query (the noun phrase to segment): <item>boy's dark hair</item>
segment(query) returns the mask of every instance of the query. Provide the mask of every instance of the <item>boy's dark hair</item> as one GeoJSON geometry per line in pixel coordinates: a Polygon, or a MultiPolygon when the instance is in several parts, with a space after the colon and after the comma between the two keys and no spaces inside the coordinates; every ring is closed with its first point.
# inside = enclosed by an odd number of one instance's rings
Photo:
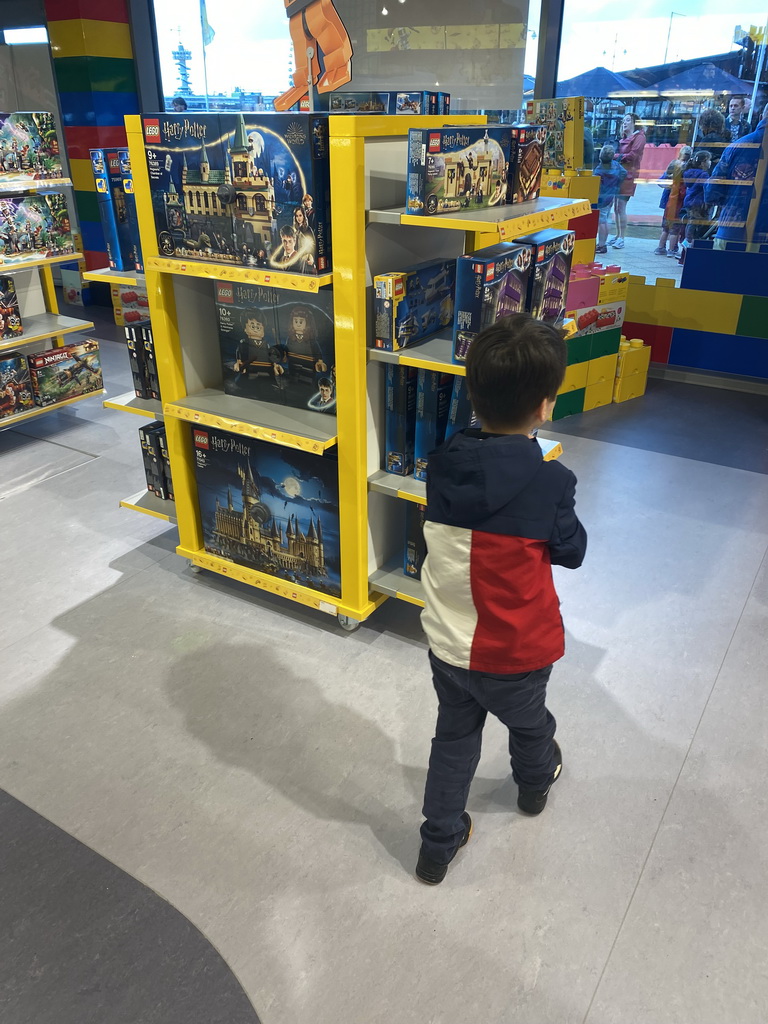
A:
{"type": "Polygon", "coordinates": [[[502,318],[479,334],[470,346],[466,362],[468,392],[475,413],[484,427],[511,428],[524,426],[543,401],[554,399],[564,379],[567,360],[567,346],[560,332],[552,326],[521,313],[502,318]]]}

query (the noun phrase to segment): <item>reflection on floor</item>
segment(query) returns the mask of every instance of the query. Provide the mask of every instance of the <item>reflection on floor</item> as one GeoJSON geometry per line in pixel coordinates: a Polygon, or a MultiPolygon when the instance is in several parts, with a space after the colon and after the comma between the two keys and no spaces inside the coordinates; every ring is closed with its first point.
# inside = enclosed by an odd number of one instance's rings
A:
{"type": "MultiPolygon", "coordinates": [[[[205,574],[195,577],[174,553],[175,532],[164,523],[117,508],[118,499],[142,486],[136,418],[86,402],[2,437],[0,526],[6,539],[0,600],[0,786],[168,901],[219,950],[266,1024],[444,1024],[463,1016],[487,1024],[721,1024],[762,1024],[768,1002],[764,852],[768,843],[763,755],[766,745],[768,477],[756,469],[760,446],[766,449],[766,400],[680,385],[658,389],[655,381],[647,398],[561,422],[566,461],[579,476],[578,508],[591,536],[587,562],[579,572],[556,571],[569,645],[549,688],[566,766],[543,816],[528,820],[516,813],[502,729],[490,721],[469,807],[477,827],[472,843],[439,889],[420,887],[412,877],[434,705],[417,609],[390,601],[354,634],[341,633],[334,620],[205,574]]],[[[23,991],[0,987],[0,1019],[19,1024],[48,1024],[51,992],[23,933],[10,946],[23,991]]],[[[158,950],[156,909],[140,886],[127,895],[115,943],[104,946],[126,972],[150,976],[143,948],[158,950]],[[129,941],[130,922],[144,930],[145,944],[129,941]]],[[[97,962],[75,974],[80,1024],[166,1024],[171,1018],[120,1010],[97,962]]],[[[80,936],[86,903],[102,919],[103,862],[94,856],[60,881],[71,898],[58,909],[80,936]]],[[[33,906],[33,882],[49,870],[48,845],[35,842],[6,869],[6,886],[18,875],[17,918],[33,906]]],[[[103,346],[109,388],[130,386],[124,348],[103,346]]],[[[11,823],[2,830],[7,859],[27,826],[11,823]]],[[[58,960],[47,947],[50,970],[69,962],[64,938],[58,960]]]]}

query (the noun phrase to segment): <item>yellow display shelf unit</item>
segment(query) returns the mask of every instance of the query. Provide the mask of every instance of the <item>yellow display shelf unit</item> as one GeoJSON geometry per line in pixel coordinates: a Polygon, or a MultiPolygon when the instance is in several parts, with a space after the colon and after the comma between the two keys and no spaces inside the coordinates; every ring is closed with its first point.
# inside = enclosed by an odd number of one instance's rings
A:
{"type": "Polygon", "coordinates": [[[171,500],[161,499],[152,492],[145,489],[120,501],[120,506],[135,511],[172,523],[176,522],[175,503],[171,500]]]}
{"type": "Polygon", "coordinates": [[[103,388],[84,395],[80,395],[54,404],[42,407],[37,407],[15,415],[0,420],[0,429],[6,429],[12,427],[18,423],[32,419],[44,414],[60,410],[65,407],[84,400],[98,396],[103,394],[103,388]]]}
{"type": "Polygon", "coordinates": [[[95,270],[83,272],[82,276],[84,280],[112,285],[125,286],[134,286],[143,285],[145,281],[145,274],[134,271],[121,271],[110,268],[103,268],[95,270]]]}
{"type": "MultiPolygon", "coordinates": [[[[448,258],[544,227],[561,227],[590,210],[589,202],[576,199],[546,199],[495,210],[424,217],[405,214],[405,171],[409,128],[484,123],[486,119],[464,114],[439,117],[331,116],[329,121],[333,258],[333,272],[313,278],[218,262],[170,259],[156,255],[155,232],[140,117],[126,117],[146,270],[146,279],[173,480],[179,543],[177,551],[196,570],[207,570],[314,609],[335,615],[347,629],[367,618],[388,596],[422,604],[420,584],[402,573],[405,502],[425,500],[424,484],[409,477],[390,477],[381,471],[384,448],[384,372],[388,361],[463,375],[464,367],[452,363],[449,337],[439,337],[393,354],[370,348],[370,288],[373,275],[432,257],[448,258]],[[198,499],[191,425],[205,425],[319,455],[333,446],[338,459],[341,598],[300,586],[206,551],[198,499]],[[222,388],[212,281],[257,283],[309,295],[328,285],[333,285],[337,405],[335,417],[226,395],[222,388]]],[[[111,406],[138,412],[134,402],[116,399],[111,406]]],[[[554,440],[546,457],[555,457],[561,449],[554,440]]]]}
{"type": "Polygon", "coordinates": [[[0,351],[10,350],[36,343],[54,337],[61,336],[78,331],[91,330],[94,326],[93,322],[46,312],[23,318],[24,333],[15,339],[3,341],[0,345],[0,351]]]}
{"type": "Polygon", "coordinates": [[[153,420],[159,420],[163,418],[162,403],[158,400],[141,398],[135,395],[134,390],[103,401],[103,407],[129,413],[153,420]]]}

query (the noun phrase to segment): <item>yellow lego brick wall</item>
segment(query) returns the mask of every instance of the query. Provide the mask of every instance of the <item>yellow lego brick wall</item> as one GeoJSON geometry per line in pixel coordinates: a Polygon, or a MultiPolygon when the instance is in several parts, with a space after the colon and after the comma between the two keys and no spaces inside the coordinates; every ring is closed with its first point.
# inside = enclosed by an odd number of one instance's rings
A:
{"type": "Polygon", "coordinates": [[[626,319],[634,323],[726,334],[736,334],[743,296],[735,294],[676,288],[673,279],[658,279],[655,286],[647,284],[645,277],[630,276],[627,303],[626,319]]]}
{"type": "Polygon", "coordinates": [[[614,378],[598,383],[588,384],[585,390],[584,411],[588,411],[592,409],[611,404],[613,400],[614,382],[614,378]]]}

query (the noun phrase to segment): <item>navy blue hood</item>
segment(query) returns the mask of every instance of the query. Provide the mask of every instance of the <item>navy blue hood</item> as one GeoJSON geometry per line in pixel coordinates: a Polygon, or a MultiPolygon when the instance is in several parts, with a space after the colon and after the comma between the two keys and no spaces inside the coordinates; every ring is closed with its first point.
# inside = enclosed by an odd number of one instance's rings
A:
{"type": "Polygon", "coordinates": [[[543,462],[543,454],[537,442],[522,434],[504,435],[489,435],[471,428],[455,434],[441,447],[429,455],[427,478],[428,519],[458,526],[478,526],[499,512],[530,486],[542,469],[551,465],[543,462]]]}

